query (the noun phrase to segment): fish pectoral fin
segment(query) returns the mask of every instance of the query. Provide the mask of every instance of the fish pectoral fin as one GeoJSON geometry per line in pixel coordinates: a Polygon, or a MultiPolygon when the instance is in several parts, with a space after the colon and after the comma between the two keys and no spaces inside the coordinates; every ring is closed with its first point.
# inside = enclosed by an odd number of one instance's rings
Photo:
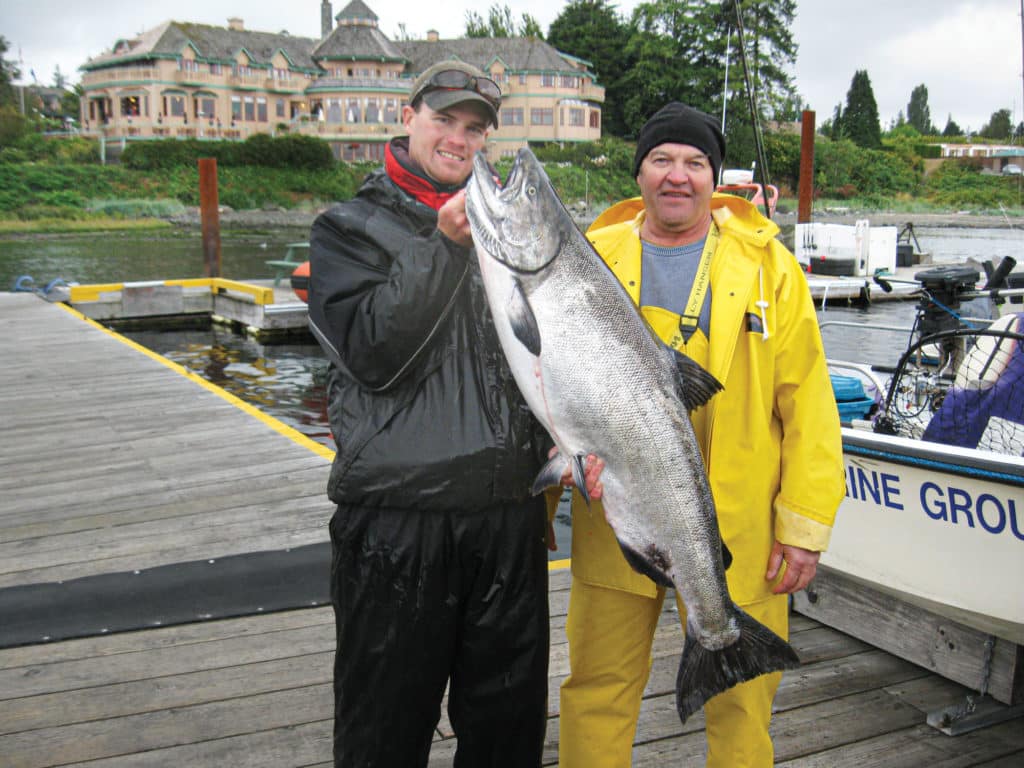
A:
{"type": "Polygon", "coordinates": [[[537,495],[541,493],[547,488],[561,485],[561,479],[567,466],[567,462],[560,452],[556,452],[542,468],[536,477],[531,488],[532,495],[537,495]]]}
{"type": "MultiPolygon", "coordinates": [[[[651,579],[657,584],[670,588],[674,586],[669,576],[655,565],[651,558],[645,556],[630,546],[617,539],[621,550],[630,566],[639,573],[651,579]]],[[[652,545],[653,554],[664,560],[664,555],[657,551],[652,545]]]]}
{"type": "Polygon", "coordinates": [[[697,363],[685,355],[675,353],[675,359],[677,370],[676,385],[680,396],[687,409],[691,411],[707,403],[715,394],[723,389],[723,385],[711,374],[697,363]]]}
{"type": "Polygon", "coordinates": [[[535,316],[519,280],[515,280],[512,292],[509,298],[507,306],[507,313],[512,330],[515,336],[533,356],[539,357],[541,352],[541,337],[535,316]]]}

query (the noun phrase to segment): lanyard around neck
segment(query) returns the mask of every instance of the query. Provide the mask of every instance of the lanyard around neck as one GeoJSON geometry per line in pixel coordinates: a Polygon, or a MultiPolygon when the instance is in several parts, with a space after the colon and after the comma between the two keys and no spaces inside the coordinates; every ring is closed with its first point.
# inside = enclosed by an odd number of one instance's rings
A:
{"type": "Polygon", "coordinates": [[[712,221],[702,252],[683,314],[677,314],[661,307],[642,307],[641,311],[658,335],[670,348],[681,352],[685,350],[688,339],[696,329],[702,308],[710,286],[711,262],[719,240],[719,232],[716,224],[712,221]]]}

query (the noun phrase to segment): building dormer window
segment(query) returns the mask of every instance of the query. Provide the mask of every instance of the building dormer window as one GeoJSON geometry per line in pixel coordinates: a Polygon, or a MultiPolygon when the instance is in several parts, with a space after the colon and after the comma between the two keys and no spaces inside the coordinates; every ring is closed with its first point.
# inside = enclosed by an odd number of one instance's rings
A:
{"type": "Polygon", "coordinates": [[[241,77],[251,77],[253,74],[253,68],[247,65],[237,64],[234,67],[234,75],[241,77]]]}
{"type": "Polygon", "coordinates": [[[198,73],[200,68],[199,66],[199,62],[193,59],[178,58],[178,65],[179,71],[198,73]]]}
{"type": "Polygon", "coordinates": [[[210,73],[214,75],[223,75],[223,65],[219,63],[209,63],[209,69],[210,73]]]}

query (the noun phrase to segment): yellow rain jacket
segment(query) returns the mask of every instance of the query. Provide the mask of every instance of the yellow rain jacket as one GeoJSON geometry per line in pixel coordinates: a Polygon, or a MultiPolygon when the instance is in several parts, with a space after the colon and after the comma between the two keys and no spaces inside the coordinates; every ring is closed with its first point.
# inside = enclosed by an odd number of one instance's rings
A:
{"type": "MultiPolygon", "coordinates": [[[[706,367],[725,387],[692,416],[711,483],[722,537],[734,557],[726,576],[733,600],[742,606],[770,597],[773,584],[764,578],[774,540],[819,552],[826,548],[837,508],[845,492],[840,427],[810,291],[796,259],[775,237],[779,228],[744,199],[715,193],[710,206],[721,237],[711,263],[711,315],[706,367]]],[[[588,509],[574,493],[572,529],[572,576],[591,584],[654,597],[657,585],[628,566],[598,503],[588,509]]],[[[632,198],[608,209],[588,230],[587,236],[636,303],[639,299],[641,276],[640,226],[644,216],[642,198],[632,198]]],[[[671,329],[656,328],[664,341],[671,329]]]]}

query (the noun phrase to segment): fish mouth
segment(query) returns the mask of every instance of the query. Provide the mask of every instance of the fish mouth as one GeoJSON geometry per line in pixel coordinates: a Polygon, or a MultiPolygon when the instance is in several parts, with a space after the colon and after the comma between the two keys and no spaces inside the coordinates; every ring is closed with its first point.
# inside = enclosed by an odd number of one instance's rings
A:
{"type": "Polygon", "coordinates": [[[503,187],[495,180],[484,156],[479,152],[474,158],[473,172],[467,185],[466,212],[477,248],[516,273],[534,274],[548,266],[561,251],[564,239],[576,229],[553,189],[542,167],[528,148],[519,151],[503,187]]]}
{"type": "Polygon", "coordinates": [[[528,175],[524,170],[525,152],[519,151],[503,187],[499,186],[483,153],[478,151],[473,160],[473,171],[469,183],[472,193],[467,195],[467,214],[472,225],[474,238],[488,253],[509,266],[514,266],[516,260],[510,251],[532,248],[543,239],[543,233],[535,227],[522,226],[530,217],[525,209],[531,205],[525,183],[528,175]]]}

